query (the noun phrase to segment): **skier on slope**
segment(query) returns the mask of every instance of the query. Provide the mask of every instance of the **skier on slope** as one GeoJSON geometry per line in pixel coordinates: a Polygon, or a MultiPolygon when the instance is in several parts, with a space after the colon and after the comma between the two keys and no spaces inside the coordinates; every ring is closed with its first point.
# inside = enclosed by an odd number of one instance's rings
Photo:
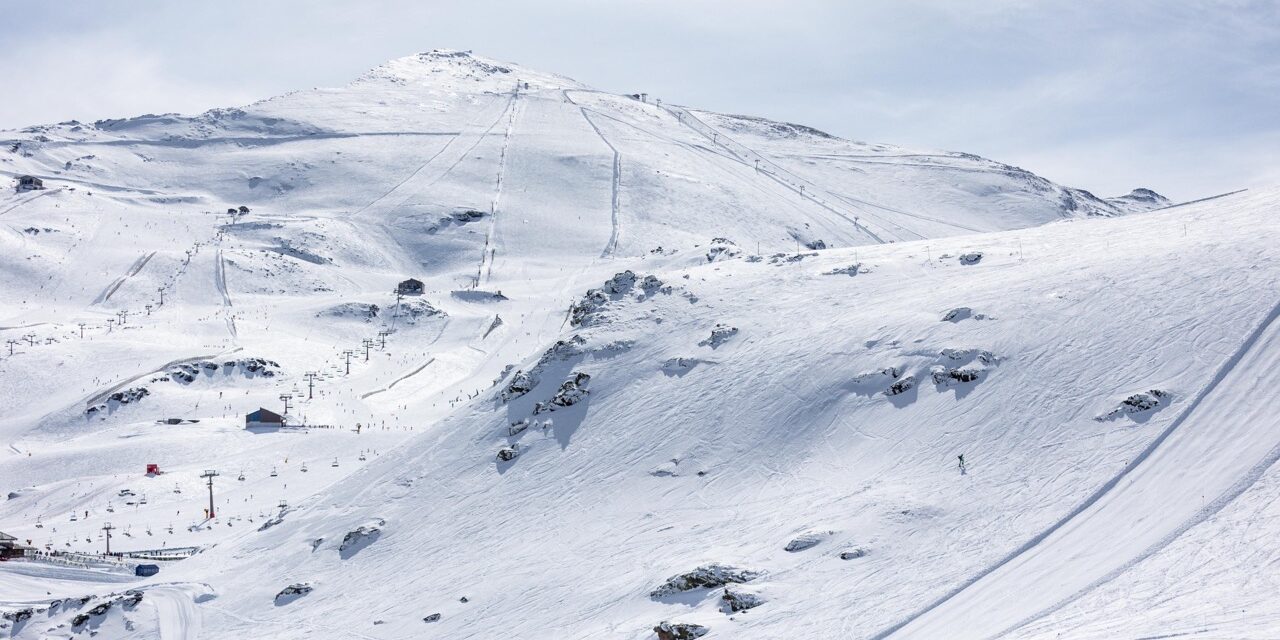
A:
{"type": "Polygon", "coordinates": [[[958,467],[962,475],[967,474],[967,468],[965,459],[964,454],[958,454],[958,467]]]}

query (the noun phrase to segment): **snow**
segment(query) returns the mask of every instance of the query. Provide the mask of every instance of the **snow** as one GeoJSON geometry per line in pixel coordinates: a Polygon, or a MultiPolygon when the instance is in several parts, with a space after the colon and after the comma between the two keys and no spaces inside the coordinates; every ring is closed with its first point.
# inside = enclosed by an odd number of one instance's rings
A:
{"type": "Polygon", "coordinates": [[[973,155],[840,140],[805,127],[605,94],[563,77],[451,50],[392,60],[342,88],[304,90],[237,109],[0,131],[0,173],[41,175],[48,190],[0,193],[0,435],[1,529],[46,550],[86,554],[0,564],[0,610],[39,608],[31,620],[5,628],[15,637],[71,637],[73,616],[138,588],[142,602],[112,607],[86,624],[108,638],[400,637],[653,638],[659,623],[702,625],[710,637],[1013,638],[1152,636],[1207,631],[1223,638],[1275,635],[1275,471],[1280,336],[1275,188],[1174,206],[1150,191],[1106,200],[973,155]],[[733,613],[720,586],[651,597],[668,579],[720,564],[753,576],[732,592],[759,604],[733,613]],[[125,563],[97,560],[110,521],[113,551],[200,549],[142,579],[125,563]],[[304,427],[244,430],[243,415],[260,407],[286,413],[304,427]],[[1161,391],[1154,408],[1112,413],[1127,397],[1161,391]],[[425,292],[397,300],[395,284],[414,276],[425,292]],[[215,517],[209,520],[204,470],[214,468],[215,517]],[[272,361],[271,376],[226,362],[272,361]],[[50,599],[88,597],[87,604],[46,609],[50,599]],[[145,387],[125,404],[109,395],[145,387]],[[276,599],[294,583],[311,591],[276,599]]]}

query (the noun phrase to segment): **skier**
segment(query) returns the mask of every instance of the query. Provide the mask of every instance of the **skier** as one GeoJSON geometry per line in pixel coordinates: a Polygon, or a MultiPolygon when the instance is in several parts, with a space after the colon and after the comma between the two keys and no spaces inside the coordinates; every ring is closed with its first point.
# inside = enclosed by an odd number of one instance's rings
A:
{"type": "Polygon", "coordinates": [[[958,454],[958,467],[962,476],[967,474],[967,468],[965,460],[964,454],[958,454]]]}

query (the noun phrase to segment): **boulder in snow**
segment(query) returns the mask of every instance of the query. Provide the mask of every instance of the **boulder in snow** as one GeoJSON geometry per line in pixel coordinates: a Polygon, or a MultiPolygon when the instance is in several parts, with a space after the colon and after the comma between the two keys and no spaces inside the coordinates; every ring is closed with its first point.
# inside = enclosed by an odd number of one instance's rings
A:
{"type": "Polygon", "coordinates": [[[308,583],[303,582],[301,583],[295,583],[288,586],[283,589],[275,596],[274,601],[277,606],[287,604],[310,593],[314,588],[308,583]]]}
{"type": "Polygon", "coordinates": [[[833,531],[813,531],[806,532],[792,539],[783,549],[788,552],[797,552],[809,549],[821,543],[832,535],[833,531]]]}
{"type": "Polygon", "coordinates": [[[845,560],[850,560],[865,557],[869,552],[867,549],[858,547],[842,551],[839,555],[840,559],[845,560]]]}
{"type": "Polygon", "coordinates": [[[766,600],[758,594],[740,589],[726,586],[721,597],[721,608],[724,613],[734,613],[744,611],[764,604],[766,600]]]}

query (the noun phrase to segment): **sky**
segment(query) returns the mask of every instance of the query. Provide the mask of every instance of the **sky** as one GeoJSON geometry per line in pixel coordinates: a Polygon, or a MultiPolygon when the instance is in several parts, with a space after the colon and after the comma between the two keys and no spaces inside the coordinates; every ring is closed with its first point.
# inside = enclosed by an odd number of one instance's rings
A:
{"type": "Polygon", "coordinates": [[[129,0],[124,2],[0,0],[0,67],[5,75],[0,94],[0,129],[75,119],[85,121],[161,112],[197,113],[209,108],[240,105],[296,89],[342,85],[385,60],[435,48],[455,48],[575,78],[602,90],[647,93],[672,103],[806,124],[845,138],[971,152],[1033,171],[1055,181],[1111,197],[1143,185],[1182,201],[1243,188],[1280,183],[1280,1],[1239,0],[767,0],[557,0],[509,2],[486,0],[252,0],[129,0]]]}

